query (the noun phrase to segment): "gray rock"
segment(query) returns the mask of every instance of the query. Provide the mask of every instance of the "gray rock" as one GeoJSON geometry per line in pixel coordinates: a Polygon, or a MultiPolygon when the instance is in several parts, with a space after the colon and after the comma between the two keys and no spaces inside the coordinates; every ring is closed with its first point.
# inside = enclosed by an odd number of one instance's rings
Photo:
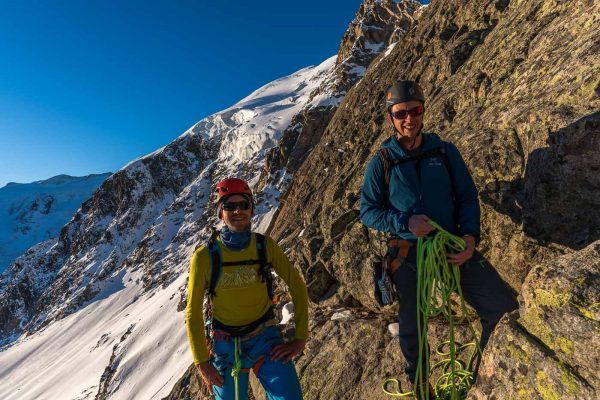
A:
{"type": "Polygon", "coordinates": [[[392,337],[396,337],[399,336],[399,324],[397,323],[393,323],[388,325],[388,330],[392,336],[392,337]]]}

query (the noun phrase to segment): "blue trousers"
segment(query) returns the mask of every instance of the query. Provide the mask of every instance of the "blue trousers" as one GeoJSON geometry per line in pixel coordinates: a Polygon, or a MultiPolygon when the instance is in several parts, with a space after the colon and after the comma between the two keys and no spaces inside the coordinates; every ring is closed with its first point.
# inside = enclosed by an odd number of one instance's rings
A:
{"type": "MultiPolygon", "coordinates": [[[[252,368],[260,358],[267,356],[258,371],[257,376],[266,392],[269,400],[302,400],[302,393],[300,383],[293,362],[284,364],[280,361],[276,362],[272,360],[269,353],[274,346],[283,343],[278,326],[268,328],[258,336],[240,342],[242,368],[252,368]]],[[[235,359],[235,344],[233,339],[229,340],[214,340],[213,345],[214,357],[212,361],[213,365],[224,377],[224,387],[213,386],[213,392],[217,400],[235,400],[235,387],[233,378],[231,374],[235,359]]],[[[246,400],[249,378],[249,372],[240,372],[238,376],[238,395],[240,400],[246,400]]]]}
{"type": "MultiPolygon", "coordinates": [[[[460,267],[460,284],[464,298],[476,311],[481,321],[482,327],[482,334],[480,344],[482,349],[485,347],[494,328],[503,315],[516,309],[519,305],[511,291],[492,266],[476,251],[472,259],[460,267]]],[[[415,378],[418,359],[417,294],[416,252],[414,246],[400,267],[395,271],[393,278],[400,305],[399,310],[399,337],[401,350],[407,363],[405,371],[411,381],[415,378]]],[[[479,361],[475,368],[475,377],[477,372],[479,361]]]]}

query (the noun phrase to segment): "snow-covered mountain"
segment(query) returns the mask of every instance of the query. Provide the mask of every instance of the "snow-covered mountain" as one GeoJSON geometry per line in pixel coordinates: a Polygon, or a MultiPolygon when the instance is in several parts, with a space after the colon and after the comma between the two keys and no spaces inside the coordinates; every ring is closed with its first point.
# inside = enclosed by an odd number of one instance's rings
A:
{"type": "MultiPolygon", "coordinates": [[[[42,394],[52,399],[93,398],[98,392],[115,399],[147,399],[164,397],[191,363],[180,304],[185,297],[188,262],[195,245],[206,237],[210,226],[216,222],[211,209],[211,188],[216,180],[233,174],[257,182],[267,150],[275,145],[294,115],[309,107],[331,107],[340,101],[334,96],[309,96],[330,77],[335,65],[335,56],[316,67],[310,67],[266,85],[230,108],[201,121],[168,146],[129,164],[106,181],[91,199],[87,201],[63,230],[59,239],[42,243],[15,261],[0,284],[3,320],[11,319],[11,323],[2,326],[4,343],[15,339],[23,332],[31,333],[0,353],[0,365],[9,366],[0,384],[0,397],[7,399],[39,398],[42,394]],[[19,297],[15,292],[22,290],[22,281],[31,282],[26,296],[19,297]]],[[[258,203],[255,225],[260,229],[267,226],[282,192],[289,183],[291,177],[283,170],[275,172],[258,203]]]]}
{"type": "Polygon", "coordinates": [[[369,64],[389,46],[400,22],[412,19],[401,2],[367,0],[350,27],[362,26],[360,32],[379,32],[367,41],[360,34],[343,40],[342,48],[349,49],[343,61],[334,56],[317,66],[309,67],[265,85],[231,107],[202,120],[165,147],[130,163],[106,180],[62,229],[58,238],[40,243],[15,260],[0,279],[0,355],[0,399],[163,399],[191,364],[185,331],[183,310],[185,305],[188,264],[193,248],[208,237],[211,226],[217,224],[211,194],[214,183],[230,175],[248,179],[258,196],[254,226],[257,231],[267,231],[293,179],[293,174],[319,139],[346,93],[360,81],[369,64]],[[384,18],[378,16],[382,4],[386,5],[384,18]]]}
{"type": "Polygon", "coordinates": [[[66,175],[59,175],[46,180],[26,184],[10,183],[0,189],[0,274],[18,256],[33,245],[46,240],[57,237],[60,230],[69,220],[82,203],[109,177],[110,173],[89,175],[84,177],[74,177],[66,175]]]}

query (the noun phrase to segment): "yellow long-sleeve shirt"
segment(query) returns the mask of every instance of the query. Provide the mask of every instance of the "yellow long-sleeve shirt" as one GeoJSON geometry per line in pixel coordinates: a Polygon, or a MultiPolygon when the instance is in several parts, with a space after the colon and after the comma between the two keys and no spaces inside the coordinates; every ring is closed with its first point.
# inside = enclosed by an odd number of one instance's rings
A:
{"type": "MultiPolygon", "coordinates": [[[[259,265],[223,266],[221,275],[215,290],[216,294],[213,299],[213,317],[224,324],[232,326],[243,326],[255,321],[265,314],[272,305],[267,293],[266,284],[262,282],[258,272],[259,265]]],[[[188,285],[188,297],[186,311],[186,323],[188,337],[195,365],[209,360],[204,329],[203,310],[203,301],[205,292],[209,287],[211,263],[208,247],[204,245],[195,251],[192,257],[188,285]]],[[[306,286],[298,271],[292,266],[289,260],[275,241],[267,236],[267,261],[271,263],[275,272],[283,279],[288,286],[293,299],[296,331],[295,338],[300,339],[308,339],[308,296],[306,286]]],[[[246,249],[239,251],[229,249],[217,238],[223,262],[251,260],[257,260],[256,237],[253,233],[250,243],[246,249]]]]}

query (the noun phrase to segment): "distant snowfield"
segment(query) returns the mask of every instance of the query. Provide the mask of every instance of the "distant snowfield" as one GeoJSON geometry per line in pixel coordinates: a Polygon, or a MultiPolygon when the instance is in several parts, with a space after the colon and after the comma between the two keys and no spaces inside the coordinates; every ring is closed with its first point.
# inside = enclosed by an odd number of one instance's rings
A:
{"type": "MultiPolygon", "coordinates": [[[[199,134],[206,139],[222,135],[218,157],[178,196],[189,199],[191,209],[184,214],[180,211],[164,212],[151,223],[153,242],[152,248],[161,254],[160,262],[174,271],[176,279],[166,287],[160,286],[144,294],[142,284],[142,269],[127,270],[117,269],[110,278],[101,282],[102,291],[93,300],[62,320],[53,323],[31,336],[23,338],[0,351],[0,399],[13,400],[42,399],[94,399],[101,386],[101,379],[108,364],[114,373],[108,386],[108,399],[161,399],[169,394],[173,387],[193,361],[187,340],[183,313],[176,310],[185,290],[189,261],[195,245],[190,235],[183,235],[188,239],[178,245],[170,243],[176,233],[197,232],[197,219],[210,196],[211,188],[209,169],[217,163],[222,166],[219,175],[228,176],[244,166],[252,175],[251,184],[257,180],[267,150],[275,146],[291,123],[293,116],[308,108],[333,106],[342,100],[329,91],[327,83],[334,81],[335,55],[318,66],[303,69],[294,74],[266,85],[228,109],[204,119],[182,135],[199,134]],[[319,93],[310,97],[316,88],[321,88],[319,93]]],[[[253,220],[254,231],[265,232],[279,207],[279,197],[292,178],[281,170],[277,178],[264,189],[253,220]]],[[[110,249],[84,256],[96,268],[88,272],[99,271],[110,249]]],[[[123,168],[129,172],[144,168],[140,160],[134,160],[123,168]]],[[[166,150],[162,148],[143,158],[166,150]]]]}
{"type": "Polygon", "coordinates": [[[57,236],[62,226],[66,224],[80,206],[102,183],[111,174],[102,174],[83,177],[73,177],[61,175],[42,181],[25,184],[9,184],[0,189],[0,274],[13,261],[26,250],[35,244],[57,236]]]}

